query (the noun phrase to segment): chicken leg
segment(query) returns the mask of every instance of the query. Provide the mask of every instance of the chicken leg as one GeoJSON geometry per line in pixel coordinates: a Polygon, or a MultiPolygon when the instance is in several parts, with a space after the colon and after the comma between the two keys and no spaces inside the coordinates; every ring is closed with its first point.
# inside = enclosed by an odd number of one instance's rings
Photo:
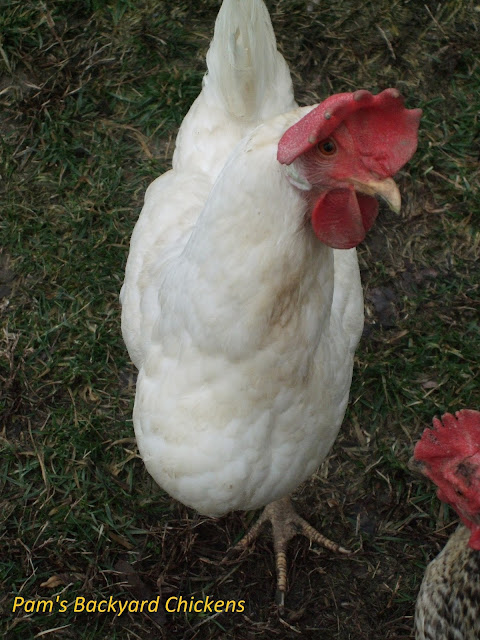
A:
{"type": "Polygon", "coordinates": [[[351,552],[322,535],[300,516],[296,512],[289,497],[287,496],[267,505],[258,520],[234,547],[232,551],[243,551],[257,538],[263,526],[267,521],[271,521],[276,562],[277,586],[275,600],[280,610],[283,610],[285,595],[287,587],[287,567],[286,554],[288,543],[295,535],[301,534],[307,537],[311,542],[315,542],[332,551],[350,555],[351,552]]]}

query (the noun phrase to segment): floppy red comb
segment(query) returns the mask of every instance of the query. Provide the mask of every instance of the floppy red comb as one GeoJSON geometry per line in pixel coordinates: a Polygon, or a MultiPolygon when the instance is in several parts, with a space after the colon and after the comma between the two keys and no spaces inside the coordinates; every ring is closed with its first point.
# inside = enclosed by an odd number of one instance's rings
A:
{"type": "Polygon", "coordinates": [[[420,440],[416,445],[414,451],[414,458],[422,462],[434,459],[462,457],[463,458],[479,453],[480,449],[480,411],[465,409],[457,412],[453,415],[449,413],[444,414],[441,419],[433,418],[433,428],[425,429],[420,440]]]}
{"type": "Polygon", "coordinates": [[[280,163],[289,165],[298,157],[332,134],[339,125],[345,124],[361,152],[364,164],[381,178],[392,177],[414,155],[417,145],[417,134],[421,113],[420,109],[405,109],[403,98],[395,88],[389,88],[376,95],[372,95],[369,91],[359,90],[352,93],[342,93],[331,96],[325,100],[284,133],[278,145],[277,158],[280,163]]]}

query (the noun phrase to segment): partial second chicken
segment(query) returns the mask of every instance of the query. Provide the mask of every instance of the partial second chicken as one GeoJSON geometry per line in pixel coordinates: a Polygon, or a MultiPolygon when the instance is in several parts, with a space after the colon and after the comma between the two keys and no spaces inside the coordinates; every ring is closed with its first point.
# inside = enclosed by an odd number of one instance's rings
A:
{"type": "Polygon", "coordinates": [[[415,448],[414,457],[418,469],[438,486],[437,497],[452,507],[460,517],[461,524],[450,537],[442,551],[428,566],[418,594],[415,613],[415,624],[416,640],[479,640],[480,634],[480,411],[464,409],[453,414],[447,413],[433,420],[433,428],[425,430],[415,448]]]}

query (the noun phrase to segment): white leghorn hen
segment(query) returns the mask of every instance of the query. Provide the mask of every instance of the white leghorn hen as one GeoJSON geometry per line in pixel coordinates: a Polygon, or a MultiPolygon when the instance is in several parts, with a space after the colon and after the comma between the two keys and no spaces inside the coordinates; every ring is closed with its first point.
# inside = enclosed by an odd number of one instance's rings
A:
{"type": "Polygon", "coordinates": [[[418,594],[415,615],[416,640],[479,640],[480,636],[480,412],[464,409],[453,414],[446,413],[440,420],[435,417],[432,429],[426,429],[415,448],[414,457],[422,472],[438,486],[437,495],[439,499],[451,505],[459,515],[462,523],[450,538],[442,551],[428,566],[418,594]]]}
{"type": "MultiPolygon", "coordinates": [[[[334,95],[317,106],[297,108],[287,65],[277,49],[270,18],[262,0],[224,0],[207,57],[208,70],[201,92],[182,123],[177,139],[172,169],[150,184],[132,239],[121,298],[123,335],[130,355],[139,370],[134,411],[134,425],[140,453],[150,474],[170,495],[203,514],[217,516],[236,509],[254,509],[269,504],[261,520],[272,519],[277,565],[279,600],[286,590],[286,541],[301,529],[312,539],[338,549],[296,515],[286,496],[315,471],[333,445],[345,412],[351,382],[353,355],[363,327],[363,298],[355,249],[375,220],[378,206],[373,194],[381,195],[398,211],[401,197],[391,177],[410,159],[416,148],[420,110],[406,110],[396,89],[387,89],[375,97],[366,91],[334,95]]],[[[243,546],[257,535],[257,526],[244,539],[243,546]]]]}

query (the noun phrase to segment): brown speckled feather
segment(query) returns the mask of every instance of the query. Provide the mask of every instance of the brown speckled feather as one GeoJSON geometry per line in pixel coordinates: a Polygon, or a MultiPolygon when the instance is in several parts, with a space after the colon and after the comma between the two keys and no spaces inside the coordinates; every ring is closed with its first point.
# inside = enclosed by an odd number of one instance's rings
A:
{"type": "Polygon", "coordinates": [[[442,551],[428,566],[418,595],[415,617],[416,640],[480,640],[480,551],[471,549],[468,545],[470,531],[461,525],[450,538],[442,551]]]}

